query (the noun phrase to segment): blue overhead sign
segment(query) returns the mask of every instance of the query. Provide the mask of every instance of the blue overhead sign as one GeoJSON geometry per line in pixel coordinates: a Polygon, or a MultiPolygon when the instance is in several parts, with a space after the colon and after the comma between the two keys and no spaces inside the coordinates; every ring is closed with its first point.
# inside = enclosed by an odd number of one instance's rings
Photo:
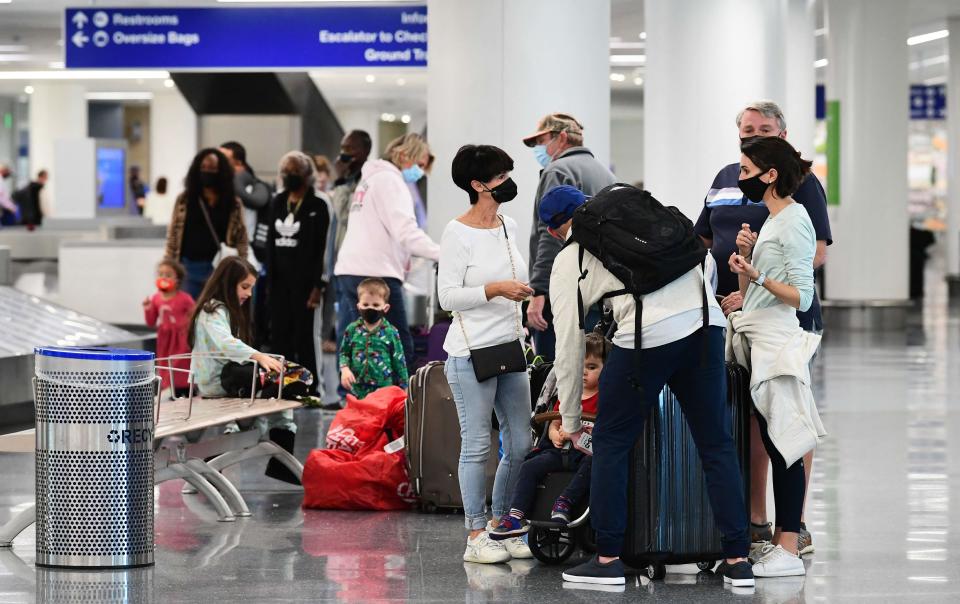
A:
{"type": "Polygon", "coordinates": [[[946,118],[946,85],[910,85],[910,111],[911,119],[918,120],[942,120],[946,118]]]}
{"type": "Polygon", "coordinates": [[[196,8],[92,8],[66,9],[64,26],[65,62],[67,68],[129,68],[210,69],[414,66],[425,66],[427,61],[427,11],[425,6],[377,7],[196,8]]]}

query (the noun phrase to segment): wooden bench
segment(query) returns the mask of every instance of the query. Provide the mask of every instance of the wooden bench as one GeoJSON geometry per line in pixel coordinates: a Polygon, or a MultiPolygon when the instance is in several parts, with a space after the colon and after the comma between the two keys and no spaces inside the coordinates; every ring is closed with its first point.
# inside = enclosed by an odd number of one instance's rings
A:
{"type": "MultiPolygon", "coordinates": [[[[298,478],[302,478],[303,466],[295,457],[271,441],[261,441],[259,431],[255,429],[213,436],[191,443],[183,436],[233,422],[241,422],[301,407],[300,402],[277,399],[197,398],[159,402],[154,438],[155,456],[155,485],[179,477],[206,496],[217,512],[219,521],[232,522],[237,517],[249,516],[250,512],[238,490],[221,472],[225,468],[247,460],[264,457],[275,458],[291,470],[298,478]]],[[[15,537],[36,520],[35,504],[17,514],[0,528],[0,547],[10,547],[15,537]]],[[[17,453],[35,453],[35,428],[0,436],[0,452],[17,453]]]]}

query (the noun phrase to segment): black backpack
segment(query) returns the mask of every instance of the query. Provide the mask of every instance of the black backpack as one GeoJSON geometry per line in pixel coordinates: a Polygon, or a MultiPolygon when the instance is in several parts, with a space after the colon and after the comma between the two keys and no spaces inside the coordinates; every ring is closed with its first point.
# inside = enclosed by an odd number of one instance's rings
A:
{"type": "MultiPolygon", "coordinates": [[[[603,189],[574,212],[570,241],[580,244],[579,258],[580,282],[588,275],[583,268],[584,250],[590,252],[624,285],[623,289],[605,293],[602,299],[628,294],[633,295],[636,305],[635,326],[637,373],[634,377],[634,386],[638,388],[642,310],[642,296],[658,290],[699,265],[704,269],[707,250],[694,231],[692,222],[676,208],[664,206],[647,191],[625,184],[617,183],[603,189]]],[[[703,287],[703,326],[709,325],[707,294],[705,283],[703,287]]],[[[581,329],[583,329],[583,300],[578,286],[578,305],[581,329]]]]}

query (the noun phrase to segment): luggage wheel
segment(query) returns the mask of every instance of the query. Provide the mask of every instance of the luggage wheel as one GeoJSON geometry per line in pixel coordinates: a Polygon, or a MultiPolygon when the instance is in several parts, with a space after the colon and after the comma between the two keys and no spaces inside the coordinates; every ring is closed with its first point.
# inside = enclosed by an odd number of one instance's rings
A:
{"type": "Polygon", "coordinates": [[[716,564],[716,561],[704,561],[697,563],[697,568],[701,571],[708,571],[713,569],[716,564]]]}
{"type": "Polygon", "coordinates": [[[545,564],[552,565],[560,564],[570,558],[576,549],[573,537],[567,528],[551,528],[532,526],[528,532],[528,545],[534,557],[545,564]]]}
{"type": "Polygon", "coordinates": [[[666,575],[666,565],[661,562],[656,562],[651,564],[647,568],[647,573],[648,577],[652,580],[663,580],[666,575]]]}

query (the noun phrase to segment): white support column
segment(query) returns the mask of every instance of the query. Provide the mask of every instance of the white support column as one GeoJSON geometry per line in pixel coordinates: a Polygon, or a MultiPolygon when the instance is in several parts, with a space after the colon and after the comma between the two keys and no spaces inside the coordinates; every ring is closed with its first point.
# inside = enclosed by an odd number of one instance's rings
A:
{"type": "MultiPolygon", "coordinates": [[[[907,5],[900,0],[826,0],[828,36],[828,102],[839,101],[840,129],[839,205],[831,208],[831,226],[835,243],[829,250],[826,272],[826,293],[829,300],[838,302],[905,301],[908,297],[908,250],[907,173],[908,104],[904,101],[908,86],[908,55],[905,41],[908,35],[907,5]]],[[[836,167],[831,166],[830,179],[836,167]]]]}
{"type": "Polygon", "coordinates": [[[952,280],[960,280],[960,17],[948,18],[948,30],[952,33],[948,38],[949,70],[947,100],[948,154],[947,170],[948,190],[947,229],[946,239],[947,247],[947,276],[952,280]]]}
{"type": "Polygon", "coordinates": [[[30,179],[34,178],[39,170],[45,169],[49,171],[49,181],[46,186],[47,198],[50,204],[49,210],[52,216],[57,216],[57,199],[50,192],[55,191],[58,174],[55,164],[55,149],[58,141],[65,140],[75,141],[86,138],[88,133],[88,115],[85,87],[80,84],[65,82],[46,81],[33,83],[34,92],[30,95],[29,122],[29,149],[30,179]]]}
{"type": "MultiPolygon", "coordinates": [[[[467,194],[451,183],[449,166],[458,148],[466,143],[498,145],[516,161],[513,177],[521,191],[516,201],[504,206],[503,211],[516,219],[524,240],[532,228],[532,203],[540,172],[530,150],[523,145],[522,138],[534,131],[540,117],[552,112],[572,113],[584,126],[585,145],[603,162],[610,163],[609,33],[610,29],[610,0],[591,0],[588,11],[580,0],[429,0],[428,138],[437,160],[429,186],[429,234],[438,239],[447,223],[468,208],[467,194]]],[[[525,241],[519,247],[524,252],[527,248],[525,241]]]]}
{"type": "Polygon", "coordinates": [[[177,89],[155,93],[150,108],[150,156],[151,160],[150,173],[154,181],[159,177],[166,177],[168,181],[168,194],[174,196],[183,191],[183,182],[191,161],[198,150],[198,122],[196,114],[177,89]]]}
{"type": "Polygon", "coordinates": [[[782,16],[784,20],[782,28],[785,53],[783,71],[787,76],[784,83],[785,88],[782,106],[788,123],[788,138],[792,145],[807,159],[813,159],[816,122],[816,76],[813,64],[816,60],[816,41],[814,33],[816,25],[814,0],[782,0],[785,4],[782,16]]]}
{"type": "MultiPolygon", "coordinates": [[[[789,44],[784,28],[784,0],[645,0],[646,47],[644,169],[645,185],[661,201],[678,207],[694,221],[700,214],[704,197],[715,175],[723,166],[739,159],[737,131],[734,120],[737,113],[749,101],[768,98],[782,104],[788,94],[787,83],[794,77],[806,77],[801,74],[788,73],[785,46],[789,44]]],[[[794,118],[786,113],[791,139],[794,118]]],[[[811,84],[808,93],[812,103],[814,90],[811,84]]],[[[813,73],[812,59],[806,69],[813,73]]],[[[798,104],[797,111],[808,111],[798,104]]]]}

